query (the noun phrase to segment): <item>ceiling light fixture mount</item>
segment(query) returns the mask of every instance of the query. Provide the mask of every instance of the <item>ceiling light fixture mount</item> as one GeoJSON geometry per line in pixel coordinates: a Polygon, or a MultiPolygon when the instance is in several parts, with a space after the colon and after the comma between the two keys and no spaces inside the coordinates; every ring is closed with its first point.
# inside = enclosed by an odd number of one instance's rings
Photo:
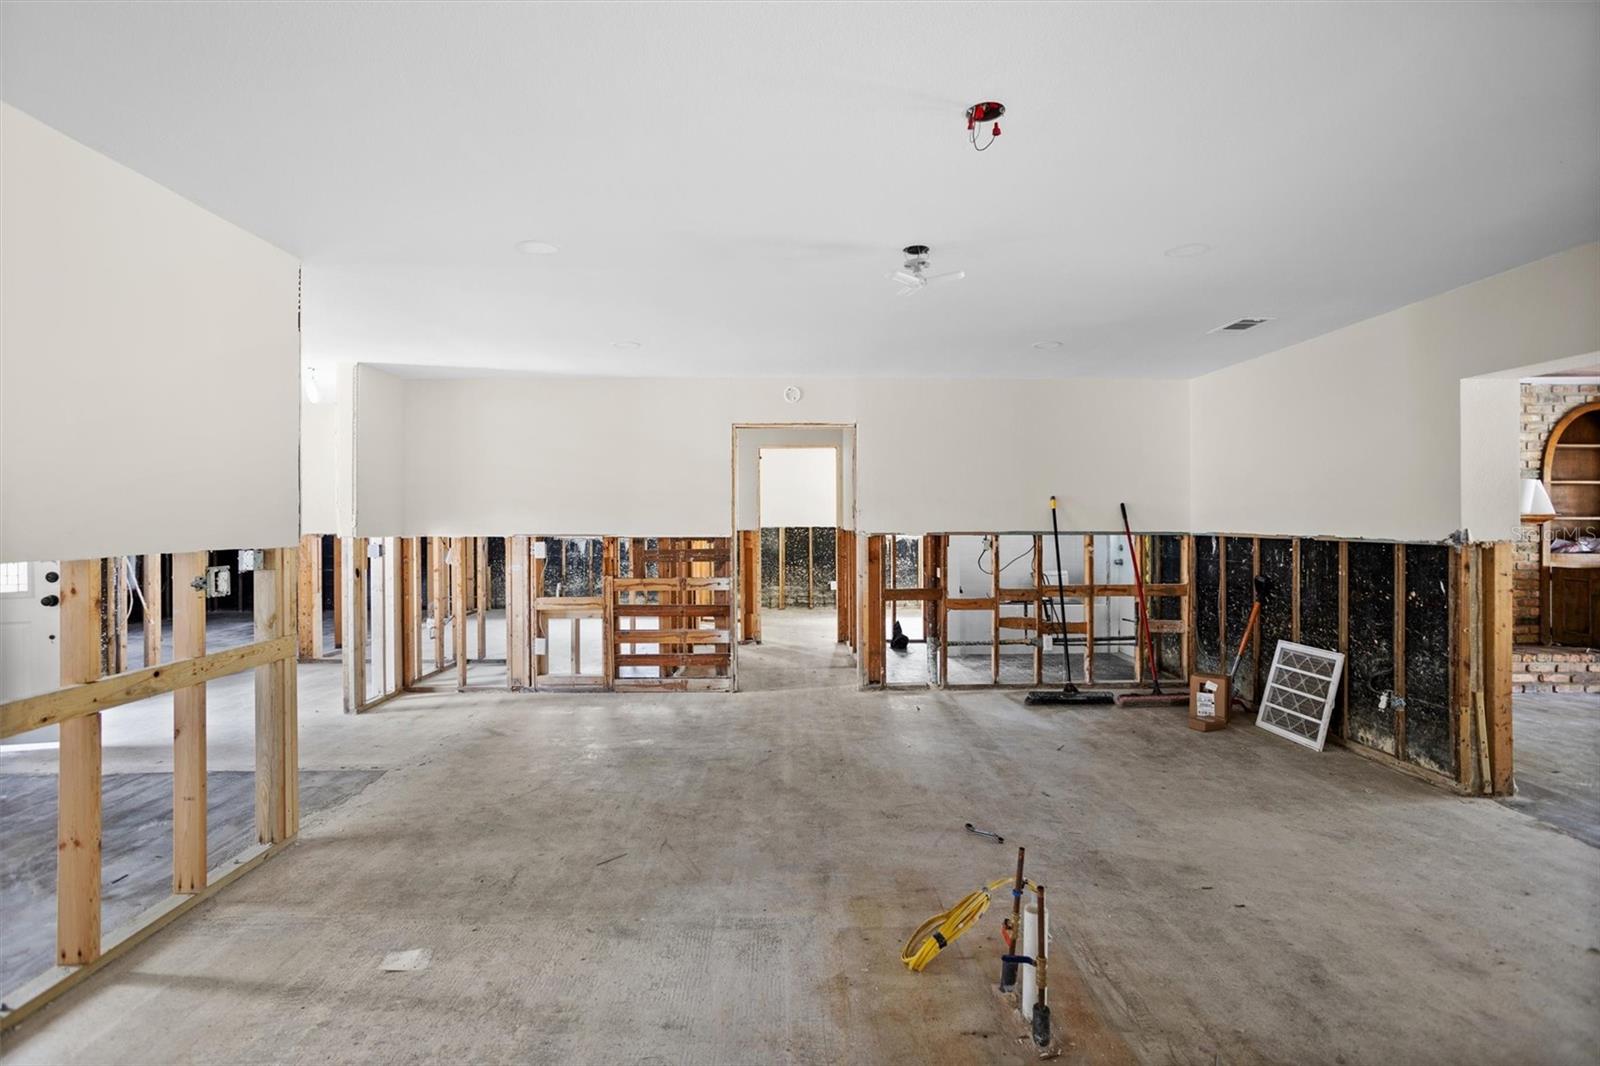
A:
{"type": "Polygon", "coordinates": [[[516,244],[516,249],[526,255],[548,255],[555,254],[560,249],[557,245],[544,241],[530,239],[521,241],[516,244]]]}
{"type": "Polygon", "coordinates": [[[1192,242],[1175,246],[1166,250],[1163,255],[1170,258],[1186,258],[1195,257],[1206,254],[1212,250],[1212,246],[1199,242],[1192,242]]]}
{"type": "Polygon", "coordinates": [[[923,244],[913,244],[902,249],[902,254],[906,257],[902,269],[886,276],[901,286],[900,296],[917,294],[933,283],[960,280],[965,277],[964,269],[937,274],[928,274],[930,248],[923,244]]]}
{"type": "Polygon", "coordinates": [[[1057,340],[1046,340],[1044,341],[1036,341],[1031,345],[1035,349],[1045,351],[1058,350],[1064,347],[1064,342],[1057,340]]]}
{"type": "Polygon", "coordinates": [[[971,105],[965,113],[969,141],[977,151],[986,151],[1002,133],[998,119],[1006,113],[1005,104],[995,101],[985,101],[971,105]],[[980,145],[978,139],[978,126],[992,122],[992,129],[987,140],[980,145]]]}

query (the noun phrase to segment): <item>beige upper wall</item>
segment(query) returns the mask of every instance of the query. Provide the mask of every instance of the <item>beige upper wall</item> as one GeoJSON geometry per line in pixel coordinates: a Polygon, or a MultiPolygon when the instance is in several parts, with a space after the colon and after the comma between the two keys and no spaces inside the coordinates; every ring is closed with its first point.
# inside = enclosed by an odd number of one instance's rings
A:
{"type": "Polygon", "coordinates": [[[297,259],[12,108],[0,103],[0,560],[48,560],[239,546],[292,545],[299,535],[297,259]]]}
{"type": "Polygon", "coordinates": [[[301,486],[300,520],[302,533],[329,534],[339,530],[337,503],[337,454],[339,408],[335,402],[312,403],[301,400],[301,450],[300,454],[301,486]]]}
{"type": "Polygon", "coordinates": [[[1588,244],[1192,381],[1190,402],[1192,527],[1196,530],[1427,540],[1442,539],[1464,526],[1475,539],[1507,539],[1515,533],[1517,466],[1500,469],[1515,452],[1517,427],[1504,396],[1474,389],[1464,400],[1462,379],[1600,350],[1600,244],[1588,244]]]}
{"type": "Polygon", "coordinates": [[[1047,498],[1059,494],[1065,528],[1119,529],[1118,503],[1125,500],[1141,529],[1183,529],[1187,516],[1187,384],[1164,381],[799,380],[805,398],[785,404],[779,380],[495,378],[400,380],[404,411],[398,427],[363,388],[357,402],[356,445],[361,470],[375,448],[399,457],[399,493],[389,466],[380,482],[358,481],[356,531],[363,535],[449,535],[551,532],[632,535],[726,535],[732,530],[732,426],[736,423],[818,422],[856,424],[858,529],[877,531],[1048,529],[1047,498]]]}

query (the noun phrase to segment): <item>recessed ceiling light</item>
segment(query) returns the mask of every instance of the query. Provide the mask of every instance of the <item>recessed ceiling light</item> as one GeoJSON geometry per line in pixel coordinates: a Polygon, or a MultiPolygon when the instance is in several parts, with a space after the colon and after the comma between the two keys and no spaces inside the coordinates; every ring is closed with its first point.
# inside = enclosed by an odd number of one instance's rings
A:
{"type": "Polygon", "coordinates": [[[1208,244],[1195,242],[1178,245],[1165,251],[1165,256],[1175,258],[1184,258],[1200,256],[1211,251],[1213,247],[1208,244]]]}
{"type": "Polygon", "coordinates": [[[1040,341],[1032,343],[1032,347],[1039,350],[1056,350],[1064,347],[1064,342],[1057,340],[1049,340],[1047,341],[1040,341]]]}
{"type": "Polygon", "coordinates": [[[641,342],[634,340],[622,340],[613,342],[613,347],[622,350],[633,350],[641,347],[641,342]]]}
{"type": "Polygon", "coordinates": [[[536,240],[525,240],[517,243],[516,249],[526,255],[546,255],[555,254],[559,249],[557,245],[548,242],[536,240]]]}

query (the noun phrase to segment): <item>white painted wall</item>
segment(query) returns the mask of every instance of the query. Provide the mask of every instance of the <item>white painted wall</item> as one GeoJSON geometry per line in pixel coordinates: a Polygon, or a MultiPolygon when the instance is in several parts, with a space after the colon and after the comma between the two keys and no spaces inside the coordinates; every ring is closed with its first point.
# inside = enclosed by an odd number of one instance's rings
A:
{"type": "Polygon", "coordinates": [[[1521,386],[1518,378],[1482,377],[1460,381],[1459,481],[1461,496],[1460,527],[1466,529],[1473,540],[1515,540],[1520,528],[1521,457],[1521,386]]]}
{"type": "Polygon", "coordinates": [[[0,519],[0,560],[40,560],[240,546],[289,546],[298,537],[299,337],[296,321],[296,259],[11,107],[0,103],[0,519]]]}
{"type": "MultiPolygon", "coordinates": [[[[1470,475],[1477,461],[1504,462],[1504,446],[1463,447],[1464,435],[1505,431],[1463,422],[1462,379],[1600,349],[1600,244],[1588,244],[1256,359],[1193,380],[1190,405],[1192,525],[1195,530],[1427,540],[1442,539],[1465,524],[1475,539],[1505,539],[1515,532],[1515,496],[1505,513],[1501,473],[1480,484],[1470,475]]],[[[1473,396],[1473,411],[1484,414],[1483,396],[1473,396]]]]}
{"type": "MultiPolygon", "coordinates": [[[[354,536],[389,536],[406,527],[405,457],[408,437],[405,424],[405,380],[375,367],[363,365],[353,367],[342,380],[341,397],[347,397],[355,431],[349,455],[356,490],[351,525],[354,536]]],[[[465,454],[457,476],[471,480],[472,469],[481,457],[465,454]]],[[[515,483],[504,486],[502,492],[516,493],[515,483]]],[[[419,499],[426,500],[426,493],[419,493],[419,499]]]]}
{"type": "Polygon", "coordinates": [[[839,452],[837,448],[778,448],[762,448],[759,455],[760,475],[760,521],[762,526],[793,527],[837,526],[839,514],[838,483],[839,452]]]}
{"type": "Polygon", "coordinates": [[[867,531],[1038,529],[1048,525],[1047,497],[1061,496],[1064,522],[1077,528],[1119,529],[1118,502],[1125,499],[1147,529],[1183,529],[1188,516],[1188,387],[1182,381],[800,380],[806,397],[794,406],[782,401],[783,381],[484,377],[460,379],[403,378],[399,417],[362,384],[355,406],[358,469],[365,472],[374,437],[401,441],[402,470],[380,465],[378,483],[360,477],[356,505],[362,535],[469,535],[525,531],[630,535],[727,535],[732,529],[730,465],[733,424],[789,422],[856,423],[858,528],[867,531]]]}
{"type": "Polygon", "coordinates": [[[339,530],[336,489],[337,471],[337,447],[339,408],[336,402],[309,403],[302,399],[300,459],[301,481],[301,533],[328,534],[339,530]]]}

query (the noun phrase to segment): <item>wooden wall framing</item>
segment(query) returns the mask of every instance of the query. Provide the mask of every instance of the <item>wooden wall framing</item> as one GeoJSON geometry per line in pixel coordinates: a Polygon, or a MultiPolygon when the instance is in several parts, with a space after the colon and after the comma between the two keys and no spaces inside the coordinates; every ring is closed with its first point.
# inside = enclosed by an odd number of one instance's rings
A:
{"type": "MultiPolygon", "coordinates": [[[[917,603],[924,617],[924,634],[936,650],[934,686],[954,688],[1001,687],[1002,653],[1006,646],[1026,646],[1032,649],[1032,678],[1018,685],[1044,684],[1048,638],[1064,634],[1083,637],[1083,681],[1096,684],[1093,616],[1097,599],[1136,597],[1136,587],[1129,584],[1097,584],[1094,580],[1094,534],[1062,534],[1082,538],[1085,580],[1064,586],[1068,607],[1082,606],[1085,619],[1072,621],[1055,617],[1058,588],[1043,578],[1047,569],[1044,534],[942,533],[922,536],[918,560],[919,586],[897,586],[892,570],[894,534],[869,535],[866,600],[863,610],[863,637],[866,643],[864,680],[867,685],[884,684],[886,667],[882,647],[888,637],[881,616],[895,605],[917,603]],[[991,557],[997,557],[1002,537],[1032,537],[1030,575],[1027,585],[1005,586],[996,566],[984,596],[950,596],[948,582],[951,537],[984,537],[991,557]],[[948,675],[952,648],[961,646],[951,639],[950,614],[976,611],[990,617],[988,683],[952,684],[948,675]]],[[[1178,618],[1151,618],[1152,635],[1178,635],[1182,656],[1176,667],[1187,677],[1189,658],[1191,552],[1186,541],[1181,556],[1181,581],[1145,583],[1145,603],[1171,599],[1180,603],[1178,618]]],[[[1134,541],[1145,558],[1150,558],[1157,537],[1173,534],[1137,534],[1134,541]]],[[[1133,655],[1133,684],[1143,683],[1147,671],[1143,654],[1133,655]]]]}
{"type": "Polygon", "coordinates": [[[299,821],[296,684],[299,548],[268,549],[254,575],[256,641],[248,645],[206,653],[203,583],[207,552],[174,555],[174,660],[131,671],[122,670],[120,629],[122,559],[93,559],[62,562],[59,630],[62,689],[0,704],[0,740],[54,723],[60,732],[57,870],[57,965],[4,997],[0,1013],[0,1031],[10,1028],[274,853],[297,834],[299,821]],[[101,925],[101,717],[113,708],[165,693],[174,694],[173,894],[123,927],[103,935],[101,925]],[[210,863],[205,838],[205,682],[248,670],[255,671],[256,824],[259,844],[218,865],[210,863]]]}
{"type": "MultiPolygon", "coordinates": [[[[1191,603],[1205,596],[1217,600],[1217,634],[1226,667],[1243,633],[1228,624],[1227,554],[1248,549],[1252,576],[1261,573],[1261,546],[1264,541],[1291,540],[1291,588],[1278,591],[1291,604],[1290,638],[1314,644],[1305,615],[1308,565],[1312,545],[1326,545],[1317,555],[1336,553],[1337,621],[1335,649],[1348,657],[1329,740],[1408,774],[1470,794],[1505,795],[1514,789],[1511,720],[1512,547],[1509,543],[1431,544],[1339,540],[1335,538],[1272,538],[1244,535],[1217,537],[1220,560],[1216,589],[1195,588],[1191,603]],[[1366,671],[1352,657],[1369,654],[1355,643],[1354,611],[1364,598],[1352,581],[1352,557],[1358,546],[1365,559],[1377,550],[1388,554],[1383,578],[1393,606],[1385,609],[1382,660],[1366,671]],[[1449,766],[1421,754],[1419,709],[1407,710],[1421,698],[1419,676],[1411,676],[1420,662],[1446,673],[1448,736],[1441,743],[1451,756],[1449,766]],[[1350,726],[1356,700],[1372,701],[1374,693],[1353,690],[1352,676],[1369,674],[1389,678],[1384,734],[1393,751],[1372,746],[1350,726]],[[1410,610],[1433,609],[1432,624],[1447,633],[1446,648],[1433,647],[1424,660],[1418,647],[1407,648],[1408,630],[1415,631],[1410,610]],[[1442,593],[1433,577],[1423,579],[1409,572],[1408,552],[1445,552],[1442,593]],[[1435,595],[1443,597],[1442,616],[1435,595]]],[[[1274,651],[1256,633],[1249,642],[1237,692],[1258,692],[1274,651]]],[[[1432,724],[1436,756],[1442,734],[1436,718],[1432,724]]],[[[1188,654],[1194,656],[1194,632],[1190,630],[1188,654]]],[[[1363,703],[1362,714],[1371,715],[1372,708],[1363,703]]],[[[1235,697],[1253,710],[1250,699],[1235,697]]],[[[1185,550],[1192,556],[1194,536],[1185,550]]]]}

